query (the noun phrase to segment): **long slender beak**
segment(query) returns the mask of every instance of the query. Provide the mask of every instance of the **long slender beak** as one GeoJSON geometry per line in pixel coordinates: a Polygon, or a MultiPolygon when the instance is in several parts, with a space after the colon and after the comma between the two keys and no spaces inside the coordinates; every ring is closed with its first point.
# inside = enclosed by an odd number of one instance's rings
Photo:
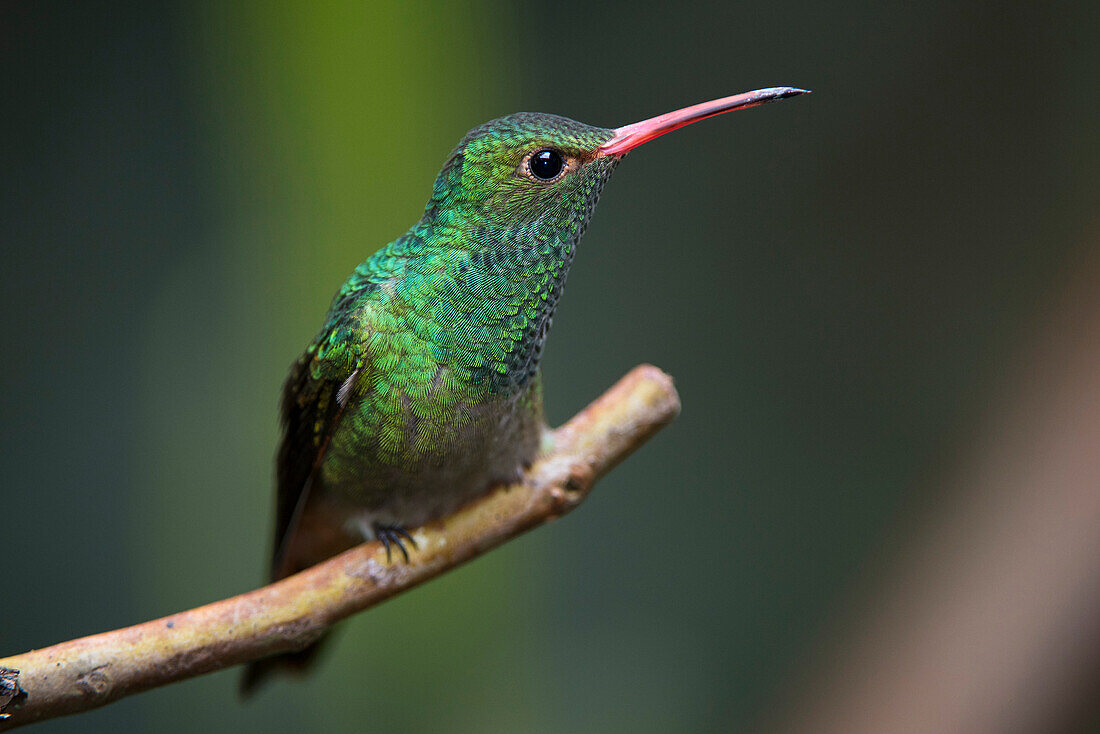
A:
{"type": "Polygon", "coordinates": [[[788,87],[776,87],[756,90],[694,105],[615,129],[613,137],[598,148],[598,155],[612,155],[621,156],[644,143],[671,131],[709,117],[740,109],[758,106],[770,102],[808,93],[808,90],[788,87]]]}

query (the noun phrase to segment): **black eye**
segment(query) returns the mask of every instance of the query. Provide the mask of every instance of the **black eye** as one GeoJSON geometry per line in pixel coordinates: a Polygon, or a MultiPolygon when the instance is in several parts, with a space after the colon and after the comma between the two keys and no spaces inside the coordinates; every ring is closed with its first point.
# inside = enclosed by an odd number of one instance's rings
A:
{"type": "Polygon", "coordinates": [[[530,169],[532,173],[536,178],[547,181],[554,179],[561,173],[564,165],[564,161],[560,153],[553,150],[547,149],[536,152],[531,158],[529,162],[530,169]]]}

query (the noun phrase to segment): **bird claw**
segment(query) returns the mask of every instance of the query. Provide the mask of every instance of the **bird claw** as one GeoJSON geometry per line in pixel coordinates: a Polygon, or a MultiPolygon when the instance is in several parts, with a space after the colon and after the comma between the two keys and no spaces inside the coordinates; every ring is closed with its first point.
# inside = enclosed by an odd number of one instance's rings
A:
{"type": "Polygon", "coordinates": [[[373,529],[375,537],[382,543],[386,551],[388,563],[392,562],[392,546],[396,546],[401,551],[405,562],[409,563],[410,558],[403,540],[407,540],[412,547],[418,550],[418,546],[415,540],[404,527],[394,524],[374,524],[373,529]]]}

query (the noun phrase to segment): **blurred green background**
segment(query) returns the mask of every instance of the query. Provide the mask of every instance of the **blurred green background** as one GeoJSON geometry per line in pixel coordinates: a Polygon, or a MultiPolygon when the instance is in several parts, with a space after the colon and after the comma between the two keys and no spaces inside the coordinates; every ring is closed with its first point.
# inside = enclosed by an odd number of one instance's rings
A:
{"type": "Polygon", "coordinates": [[[1099,15],[1089,3],[853,2],[832,5],[756,0],[675,7],[574,2],[415,5],[396,2],[113,4],[5,2],[0,14],[5,94],[0,274],[2,538],[6,570],[0,590],[0,653],[9,654],[171,613],[251,588],[262,580],[269,543],[277,397],[286,368],[314,333],[333,292],[355,265],[418,218],[437,168],[467,128],[514,110],[547,111],[613,127],[706,99],[770,85],[812,88],[814,95],[700,124],[645,146],[618,168],[578,254],[544,363],[548,414],[559,424],[635,364],[648,360],[675,375],[684,403],[682,418],[604,480],[579,512],[345,624],[338,644],[311,679],[274,684],[244,706],[236,701],[236,669],[170,687],[39,728],[43,731],[693,732],[745,728],[794,680],[832,609],[903,536],[908,517],[934,505],[936,480],[962,456],[1013,351],[1057,296],[1100,203],[1099,15]]]}

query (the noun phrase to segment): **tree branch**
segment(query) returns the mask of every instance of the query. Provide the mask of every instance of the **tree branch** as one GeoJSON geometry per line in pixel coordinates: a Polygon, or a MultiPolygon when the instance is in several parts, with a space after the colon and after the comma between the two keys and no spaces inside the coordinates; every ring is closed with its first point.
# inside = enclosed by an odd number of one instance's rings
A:
{"type": "Polygon", "coordinates": [[[131,627],[66,642],[0,660],[0,731],[40,720],[90,710],[129,695],[280,652],[302,649],[334,623],[447,571],[531,529],[568,513],[584,500],[595,482],[678,414],[680,406],[671,378],[653,366],[643,365],[633,370],[596,401],[553,433],[554,447],[533,465],[518,484],[491,492],[450,516],[413,531],[418,548],[407,563],[388,563],[378,542],[365,543],[308,570],[255,591],[131,627]]]}

